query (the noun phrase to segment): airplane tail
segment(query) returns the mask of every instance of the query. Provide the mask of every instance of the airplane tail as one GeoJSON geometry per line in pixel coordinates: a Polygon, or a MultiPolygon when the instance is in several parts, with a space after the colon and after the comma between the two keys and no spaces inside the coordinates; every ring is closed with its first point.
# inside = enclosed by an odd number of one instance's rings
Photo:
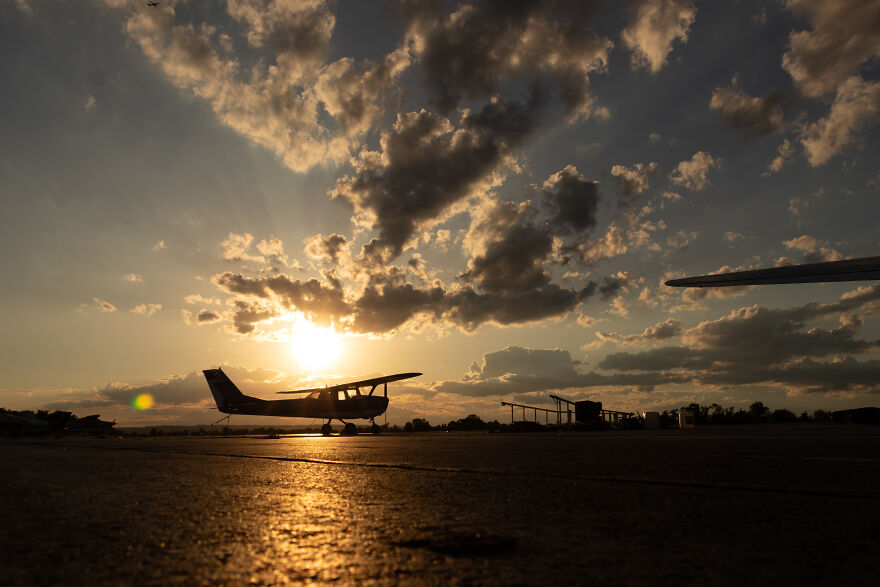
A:
{"type": "Polygon", "coordinates": [[[230,408],[243,403],[252,398],[241,393],[240,391],[222,370],[218,369],[213,369],[203,370],[206,379],[219,411],[228,413],[230,408]]]}

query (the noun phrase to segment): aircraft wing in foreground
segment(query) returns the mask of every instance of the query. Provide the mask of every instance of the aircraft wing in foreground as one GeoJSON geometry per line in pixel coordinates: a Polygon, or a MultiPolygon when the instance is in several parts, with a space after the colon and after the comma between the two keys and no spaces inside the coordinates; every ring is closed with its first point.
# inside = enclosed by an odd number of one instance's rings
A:
{"type": "Polygon", "coordinates": [[[714,287],[826,282],[873,280],[880,280],[880,256],[819,263],[806,264],[688,277],[666,281],[666,286],[681,287],[714,287]]]}

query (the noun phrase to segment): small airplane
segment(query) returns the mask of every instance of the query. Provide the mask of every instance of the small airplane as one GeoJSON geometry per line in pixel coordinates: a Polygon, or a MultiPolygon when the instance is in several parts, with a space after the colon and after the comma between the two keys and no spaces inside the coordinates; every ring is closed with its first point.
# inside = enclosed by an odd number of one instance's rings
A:
{"type": "Polygon", "coordinates": [[[713,287],[828,282],[875,280],[880,279],[880,256],[827,262],[795,265],[688,277],[666,281],[664,285],[676,287],[713,287]]]}
{"type": "Polygon", "coordinates": [[[386,411],[389,401],[387,394],[387,383],[418,376],[422,373],[401,373],[370,379],[316,388],[276,392],[280,394],[309,394],[299,399],[265,400],[243,394],[220,368],[203,371],[219,411],[230,416],[234,414],[328,419],[321,429],[323,435],[328,436],[332,430],[331,423],[335,418],[345,425],[344,434],[357,434],[357,426],[344,420],[365,418],[372,422],[372,434],[379,434],[380,428],[375,422],[375,418],[386,411]],[[384,393],[382,397],[373,394],[379,385],[384,385],[384,393]],[[371,388],[367,394],[361,393],[361,388],[371,388]]]}
{"type": "Polygon", "coordinates": [[[147,6],[154,7],[158,7],[159,3],[160,2],[154,2],[150,1],[152,2],[147,2],[147,6]]]}

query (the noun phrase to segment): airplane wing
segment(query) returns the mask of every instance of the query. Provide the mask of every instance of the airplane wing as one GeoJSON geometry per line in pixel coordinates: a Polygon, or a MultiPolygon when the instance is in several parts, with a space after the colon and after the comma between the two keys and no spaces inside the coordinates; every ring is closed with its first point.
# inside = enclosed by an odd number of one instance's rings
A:
{"type": "Polygon", "coordinates": [[[828,262],[796,265],[745,271],[688,277],[666,281],[666,286],[681,287],[713,287],[826,282],[872,280],[880,279],[880,256],[828,262]]]}
{"type": "Polygon", "coordinates": [[[401,373],[370,379],[345,383],[323,387],[276,392],[280,394],[287,394],[310,393],[316,391],[331,391],[354,390],[359,388],[376,386],[381,384],[400,380],[414,377],[422,375],[422,373],[411,372],[409,373],[401,373]]]}

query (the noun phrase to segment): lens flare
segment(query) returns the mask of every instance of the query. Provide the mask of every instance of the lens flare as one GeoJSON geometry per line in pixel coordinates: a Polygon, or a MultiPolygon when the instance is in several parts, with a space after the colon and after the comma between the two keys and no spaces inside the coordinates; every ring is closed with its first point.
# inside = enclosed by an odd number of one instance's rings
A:
{"type": "Polygon", "coordinates": [[[144,411],[150,409],[154,403],[154,399],[152,395],[147,393],[142,393],[135,397],[132,401],[132,405],[136,410],[140,411],[144,411]]]}

